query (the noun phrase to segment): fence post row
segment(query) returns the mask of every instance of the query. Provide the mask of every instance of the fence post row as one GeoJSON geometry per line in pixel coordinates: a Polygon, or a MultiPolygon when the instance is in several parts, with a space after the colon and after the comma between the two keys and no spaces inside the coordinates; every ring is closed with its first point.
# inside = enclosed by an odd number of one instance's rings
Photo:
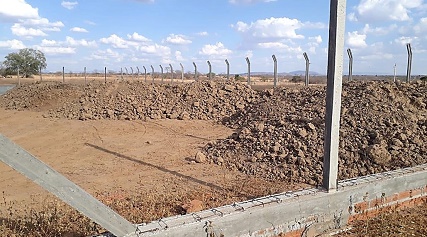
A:
{"type": "Polygon", "coordinates": [[[246,60],[248,68],[248,72],[247,85],[250,86],[251,84],[251,72],[250,61],[248,57],[246,57],[246,60]]]}
{"type": "Polygon", "coordinates": [[[353,67],[353,57],[352,52],[350,48],[348,48],[347,51],[349,59],[349,70],[348,81],[352,81],[353,67]]]}
{"type": "Polygon", "coordinates": [[[342,84],[342,71],[344,44],[345,28],[346,6],[346,0],[331,0],[330,5],[330,10],[328,54],[327,87],[326,100],[325,133],[323,171],[323,186],[327,191],[331,191],[337,188],[338,164],[339,133],[340,127],[341,100],[342,84]]]}
{"type": "Polygon", "coordinates": [[[208,59],[207,63],[209,68],[209,80],[213,79],[212,78],[212,69],[210,61],[208,59]]]}
{"type": "Polygon", "coordinates": [[[274,64],[274,79],[273,77],[274,88],[277,87],[277,82],[278,70],[277,63],[277,59],[275,55],[272,55],[272,57],[274,64]]]}
{"type": "Polygon", "coordinates": [[[153,65],[151,65],[152,73],[152,83],[154,83],[154,69],[153,65]]]}
{"type": "Polygon", "coordinates": [[[197,74],[197,66],[195,62],[193,62],[193,63],[195,70],[195,79],[196,81],[198,77],[197,74]]]}
{"type": "Polygon", "coordinates": [[[227,68],[226,70],[227,74],[227,80],[230,80],[230,65],[228,60],[226,58],[225,61],[227,68]]]}
{"type": "Polygon", "coordinates": [[[309,71],[310,63],[309,58],[306,52],[304,52],[303,55],[305,59],[306,63],[305,78],[305,86],[309,86],[309,71]]]}
{"type": "Polygon", "coordinates": [[[181,69],[181,77],[182,83],[184,80],[184,65],[183,67],[182,63],[180,63],[181,69]]]}
{"type": "Polygon", "coordinates": [[[409,83],[411,79],[412,62],[412,51],[411,44],[409,43],[405,46],[407,46],[408,59],[407,70],[407,80],[405,80],[409,83]]]}

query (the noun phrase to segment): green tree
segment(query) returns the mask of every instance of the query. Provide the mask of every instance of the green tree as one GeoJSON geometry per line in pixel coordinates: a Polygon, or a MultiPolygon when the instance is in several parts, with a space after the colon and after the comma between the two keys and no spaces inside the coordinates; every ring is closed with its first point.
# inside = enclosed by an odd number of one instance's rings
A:
{"type": "Polygon", "coordinates": [[[47,68],[46,59],[43,52],[29,48],[22,49],[17,53],[12,53],[8,54],[5,58],[6,59],[3,63],[5,70],[9,73],[13,73],[13,74],[17,73],[19,68],[20,74],[24,77],[30,77],[31,75],[38,74],[39,70],[47,68]]]}

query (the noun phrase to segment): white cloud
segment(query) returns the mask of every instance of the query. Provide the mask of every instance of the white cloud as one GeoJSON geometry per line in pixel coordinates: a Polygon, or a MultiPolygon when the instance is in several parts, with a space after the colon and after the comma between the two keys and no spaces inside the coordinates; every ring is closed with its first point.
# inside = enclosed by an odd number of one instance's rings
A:
{"type": "Polygon", "coordinates": [[[170,34],[166,39],[165,42],[172,44],[182,45],[186,44],[190,44],[193,42],[186,37],[187,36],[181,35],[170,34]]]}
{"type": "Polygon", "coordinates": [[[199,54],[209,56],[224,56],[228,55],[232,53],[232,51],[226,48],[225,47],[221,42],[219,42],[214,45],[209,45],[211,44],[204,45],[199,53],[199,54]]]}
{"type": "Polygon", "coordinates": [[[35,49],[42,51],[44,54],[51,55],[68,54],[74,54],[76,53],[76,49],[71,47],[64,47],[56,46],[52,47],[42,46],[35,46],[35,49]]]}
{"type": "Polygon", "coordinates": [[[155,44],[151,45],[144,45],[139,47],[138,50],[144,53],[148,54],[152,54],[162,56],[170,56],[171,54],[171,50],[169,47],[161,45],[155,44]]]}
{"type": "Polygon", "coordinates": [[[80,27],[74,27],[69,30],[73,32],[88,33],[88,30],[85,29],[80,27]]]}
{"type": "Polygon", "coordinates": [[[4,0],[0,1],[0,22],[3,18],[3,20],[15,22],[20,19],[30,19],[39,18],[38,9],[33,7],[24,0],[4,0]]]}
{"type": "Polygon", "coordinates": [[[129,48],[129,42],[120,37],[115,34],[111,35],[107,38],[101,38],[100,41],[101,43],[108,44],[112,45],[112,47],[117,48],[123,48],[121,49],[129,48]]]}
{"type": "Polygon", "coordinates": [[[12,33],[15,35],[22,37],[29,37],[27,38],[38,36],[47,36],[47,34],[41,30],[40,29],[28,28],[24,27],[20,24],[19,23],[15,23],[11,28],[12,33]]]}
{"type": "Polygon", "coordinates": [[[92,47],[96,47],[97,45],[95,41],[88,41],[84,39],[76,40],[74,38],[67,36],[66,39],[65,44],[71,46],[77,46],[92,47]]]}
{"type": "Polygon", "coordinates": [[[123,61],[123,55],[121,55],[117,52],[112,50],[113,49],[109,49],[105,50],[99,50],[91,54],[90,59],[103,60],[115,59],[115,61],[119,62],[123,61]]]}
{"type": "Polygon", "coordinates": [[[66,1],[62,1],[61,6],[62,6],[67,9],[70,10],[74,9],[78,4],[78,2],[76,1],[72,2],[66,1]]]}
{"type": "Polygon", "coordinates": [[[425,32],[427,32],[427,18],[421,18],[419,22],[419,23],[414,26],[414,30],[417,34],[425,32]]]}
{"type": "Polygon", "coordinates": [[[0,41],[0,48],[6,48],[14,50],[21,49],[25,48],[26,47],[23,42],[19,40],[13,39],[14,40],[0,41]]]}
{"type": "Polygon", "coordinates": [[[305,38],[303,37],[305,36],[296,34],[296,30],[300,29],[304,25],[299,20],[295,19],[290,19],[285,17],[281,18],[276,18],[272,17],[266,19],[258,20],[249,24],[240,21],[235,24],[231,26],[237,30],[237,31],[248,35],[255,38],[265,38],[269,39],[274,38],[299,39],[305,38]]]}
{"type": "Polygon", "coordinates": [[[396,21],[407,21],[411,19],[408,13],[412,10],[423,6],[423,0],[361,0],[360,4],[355,8],[356,12],[349,15],[349,19],[355,21],[362,21],[366,22],[391,20],[396,21]]]}
{"type": "Polygon", "coordinates": [[[320,44],[323,42],[321,35],[320,35],[313,37],[309,37],[309,39],[315,41],[315,43],[320,44]]]}
{"type": "Polygon", "coordinates": [[[401,37],[400,37],[396,39],[395,38],[395,42],[402,45],[407,45],[405,44],[411,43],[411,44],[417,41],[418,41],[419,38],[417,37],[407,37],[403,36],[401,37]]]}
{"type": "Polygon", "coordinates": [[[202,36],[208,36],[209,35],[208,32],[204,31],[202,32],[198,32],[197,35],[202,36]]]}
{"type": "Polygon", "coordinates": [[[278,0],[229,0],[229,3],[234,4],[251,4],[261,2],[269,3],[267,2],[274,2],[278,0]]]}
{"type": "Polygon", "coordinates": [[[52,46],[59,46],[59,43],[57,41],[53,40],[51,40],[43,39],[41,43],[41,46],[49,47],[52,46]]]}
{"type": "Polygon", "coordinates": [[[151,40],[143,36],[138,34],[139,33],[134,32],[131,36],[130,34],[127,35],[128,39],[135,41],[144,42],[148,42],[151,40]]]}
{"type": "Polygon", "coordinates": [[[349,47],[354,48],[363,48],[367,46],[366,39],[366,34],[361,34],[357,31],[352,31],[354,32],[348,32],[348,36],[346,42],[349,47]]]}
{"type": "Polygon", "coordinates": [[[395,24],[393,24],[387,27],[379,27],[371,28],[369,24],[365,24],[365,27],[363,29],[363,33],[367,34],[368,33],[372,33],[376,35],[385,35],[397,29],[397,25],[395,24]]]}
{"type": "Polygon", "coordinates": [[[176,51],[175,53],[175,57],[177,61],[184,61],[185,60],[184,57],[183,57],[181,52],[180,51],[176,51]]]}
{"type": "Polygon", "coordinates": [[[279,50],[291,53],[298,53],[298,54],[302,53],[302,49],[300,46],[296,47],[292,47],[285,44],[281,42],[265,42],[261,43],[258,43],[258,47],[266,49],[272,49],[279,50]]]}

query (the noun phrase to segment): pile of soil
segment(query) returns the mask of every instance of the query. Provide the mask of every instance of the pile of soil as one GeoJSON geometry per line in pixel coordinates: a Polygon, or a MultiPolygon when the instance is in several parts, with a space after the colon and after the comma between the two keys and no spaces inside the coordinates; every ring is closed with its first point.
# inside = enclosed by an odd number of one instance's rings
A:
{"type": "MultiPolygon", "coordinates": [[[[248,174],[267,179],[307,183],[313,185],[322,184],[322,175],[325,102],[326,91],[324,86],[304,87],[285,87],[256,91],[242,84],[228,81],[199,81],[194,83],[173,85],[161,84],[147,84],[140,82],[116,82],[105,84],[90,84],[86,87],[66,84],[36,84],[18,87],[0,97],[0,104],[9,109],[21,109],[40,110],[44,108],[46,117],[88,120],[95,119],[145,120],[150,119],[192,119],[213,120],[235,129],[235,133],[225,139],[211,142],[196,156],[196,161],[213,163],[248,174]]],[[[378,82],[354,82],[343,85],[343,93],[339,156],[339,179],[344,179],[427,163],[427,83],[419,81],[414,83],[378,82]]]]}
{"type": "MultiPolygon", "coordinates": [[[[236,129],[235,133],[226,139],[209,143],[204,149],[209,161],[249,174],[264,178],[321,185],[322,179],[324,124],[326,87],[302,87],[300,88],[282,88],[264,91],[257,102],[251,104],[244,110],[223,121],[226,125],[236,129]]],[[[427,144],[427,90],[426,83],[398,84],[383,82],[356,82],[343,85],[343,92],[339,155],[339,179],[345,179],[427,163],[427,144]]]]}

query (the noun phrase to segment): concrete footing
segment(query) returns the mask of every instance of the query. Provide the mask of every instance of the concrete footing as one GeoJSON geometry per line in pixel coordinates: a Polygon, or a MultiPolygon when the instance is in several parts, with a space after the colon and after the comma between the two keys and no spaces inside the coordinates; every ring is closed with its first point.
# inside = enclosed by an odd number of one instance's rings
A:
{"type": "Polygon", "coordinates": [[[172,236],[176,237],[193,236],[225,237],[232,236],[276,236],[280,234],[287,236],[313,236],[338,230],[350,223],[369,214],[373,214],[383,207],[394,205],[414,205],[427,198],[427,164],[419,166],[347,180],[339,182],[337,190],[328,192],[316,188],[278,194],[194,213],[166,218],[146,224],[137,225],[137,232],[128,236],[142,237],[149,236],[172,236]]]}

